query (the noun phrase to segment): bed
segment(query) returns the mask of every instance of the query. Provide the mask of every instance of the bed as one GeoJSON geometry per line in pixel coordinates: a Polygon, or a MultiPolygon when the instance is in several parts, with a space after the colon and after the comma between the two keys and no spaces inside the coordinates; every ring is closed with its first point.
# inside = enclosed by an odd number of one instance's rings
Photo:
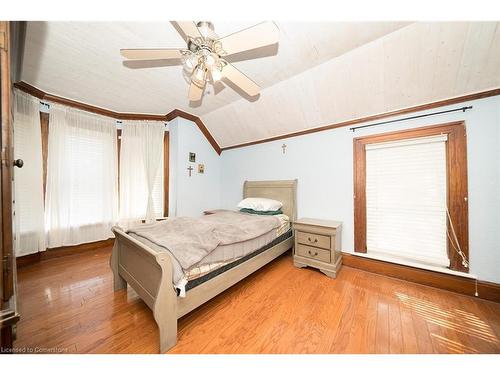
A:
{"type": "MultiPolygon", "coordinates": [[[[176,344],[177,338],[177,320],[262,267],[293,247],[294,238],[291,231],[282,234],[266,245],[239,258],[235,261],[210,272],[204,273],[188,282],[184,298],[178,295],[178,291],[173,282],[173,266],[171,257],[165,252],[159,252],[120,229],[116,227],[112,229],[116,237],[110,261],[110,265],[113,273],[113,286],[115,291],[123,289],[130,285],[153,312],[154,317],[159,329],[160,345],[160,353],[166,352],[176,344]]],[[[245,181],[243,188],[243,198],[256,197],[275,199],[283,203],[282,211],[292,223],[297,218],[296,199],[297,180],[283,180],[279,181],[245,181]]]]}

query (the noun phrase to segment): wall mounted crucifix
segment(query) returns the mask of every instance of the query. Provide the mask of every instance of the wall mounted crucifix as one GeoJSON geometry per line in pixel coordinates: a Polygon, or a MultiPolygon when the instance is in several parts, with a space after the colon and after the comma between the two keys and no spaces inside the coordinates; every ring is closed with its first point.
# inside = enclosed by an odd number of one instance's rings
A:
{"type": "Polygon", "coordinates": [[[190,165],[187,169],[189,172],[189,177],[191,177],[193,169],[192,165],[191,167],[190,165]]]}
{"type": "Polygon", "coordinates": [[[285,154],[287,145],[285,144],[284,144],[280,147],[282,148],[283,154],[285,154]]]}

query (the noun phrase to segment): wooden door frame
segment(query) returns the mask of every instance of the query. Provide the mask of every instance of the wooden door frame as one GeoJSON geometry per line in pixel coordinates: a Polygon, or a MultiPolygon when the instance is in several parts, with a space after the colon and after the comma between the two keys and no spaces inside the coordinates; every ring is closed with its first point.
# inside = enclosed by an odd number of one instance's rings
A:
{"type": "Polygon", "coordinates": [[[0,80],[1,84],[0,88],[1,94],[1,133],[0,137],[1,147],[1,175],[0,179],[1,195],[0,199],[1,211],[1,243],[0,254],[2,262],[2,269],[1,300],[6,303],[13,294],[13,254],[12,221],[12,173],[13,163],[11,111],[11,100],[10,98],[11,92],[9,46],[10,41],[9,36],[9,23],[6,21],[0,21],[0,80]]]}
{"type": "MultiPolygon", "coordinates": [[[[459,244],[466,258],[469,259],[468,212],[467,156],[466,127],[463,121],[435,125],[360,137],[353,139],[354,189],[354,252],[367,253],[366,240],[366,145],[370,144],[444,134],[449,135],[446,144],[447,174],[447,200],[450,216],[455,228],[459,244]]],[[[462,264],[462,258],[454,251],[449,238],[447,244],[450,261],[450,269],[465,272],[470,270],[462,264]]]]}
{"type": "Polygon", "coordinates": [[[12,327],[19,321],[19,316],[15,310],[14,279],[14,271],[15,263],[13,247],[12,183],[13,171],[13,151],[11,107],[10,36],[10,25],[8,21],[0,21],[0,96],[1,100],[0,109],[0,123],[1,127],[0,136],[1,153],[0,196],[0,261],[1,265],[0,278],[0,348],[2,353],[10,353],[13,345],[14,336],[12,327]]]}

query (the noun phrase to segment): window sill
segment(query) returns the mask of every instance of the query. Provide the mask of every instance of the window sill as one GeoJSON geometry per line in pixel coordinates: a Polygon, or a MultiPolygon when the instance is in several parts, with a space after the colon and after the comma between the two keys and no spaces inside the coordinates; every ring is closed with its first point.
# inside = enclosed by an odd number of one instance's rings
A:
{"type": "Polygon", "coordinates": [[[477,276],[470,273],[466,273],[452,270],[445,268],[434,266],[424,264],[405,260],[398,259],[388,256],[377,255],[364,253],[353,252],[349,252],[349,254],[360,257],[366,258],[383,261],[396,264],[422,269],[443,273],[463,277],[473,279],[477,279],[477,276]]]}

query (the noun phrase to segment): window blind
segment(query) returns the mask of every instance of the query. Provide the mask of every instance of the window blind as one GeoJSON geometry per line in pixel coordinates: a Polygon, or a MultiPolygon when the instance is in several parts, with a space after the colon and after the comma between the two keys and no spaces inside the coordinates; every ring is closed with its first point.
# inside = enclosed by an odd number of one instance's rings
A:
{"type": "Polygon", "coordinates": [[[366,202],[367,236],[367,253],[405,259],[448,268],[446,213],[447,202],[446,187],[447,174],[446,169],[446,135],[426,137],[366,145],[366,202]]]}

